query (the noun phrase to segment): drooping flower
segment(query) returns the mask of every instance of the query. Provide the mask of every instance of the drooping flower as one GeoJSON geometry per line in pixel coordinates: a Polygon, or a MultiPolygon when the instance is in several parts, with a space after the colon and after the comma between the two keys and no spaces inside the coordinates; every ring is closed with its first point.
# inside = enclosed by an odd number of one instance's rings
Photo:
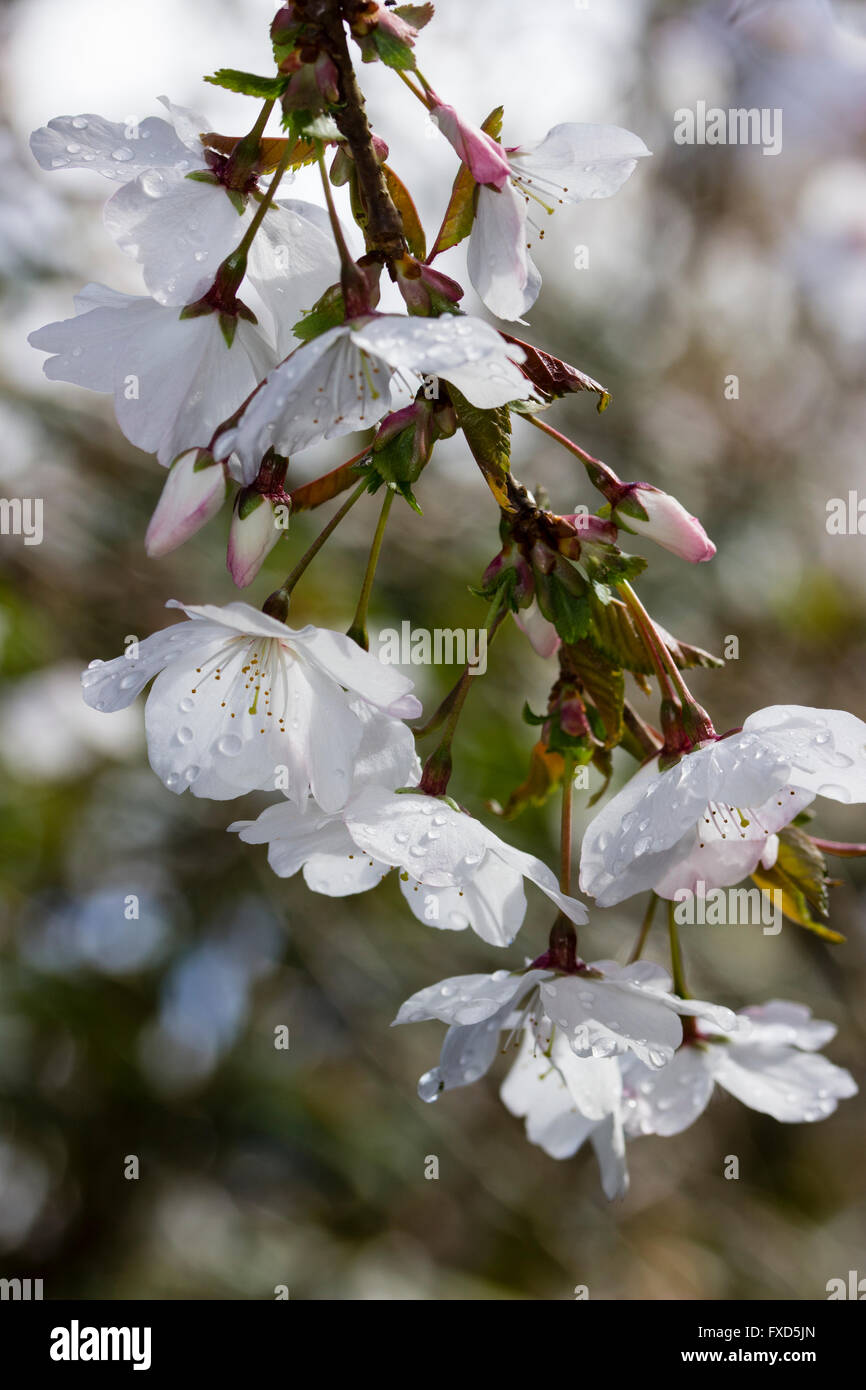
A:
{"type": "MultiPolygon", "coordinates": [[[[204,147],[201,136],[210,128],[205,118],[161,98],[171,120],[154,117],[125,126],[92,114],[54,119],[31,136],[32,152],[43,169],[85,168],[123,185],[107,203],[104,215],[107,228],[122,250],[141,263],[146,286],[158,304],[183,306],[199,299],[211,285],[221,262],[237,247],[256,209],[257,179],[249,164],[237,169],[230,157],[204,147]]],[[[288,351],[290,327],[340,273],[336,248],[324,210],[305,202],[287,201],[269,207],[250,251],[247,274],[274,316],[274,336],[283,352],[288,351]],[[285,347],[276,325],[284,325],[285,347]]]]}
{"type": "Polygon", "coordinates": [[[216,428],[249,394],[276,361],[275,351],[256,326],[241,316],[231,319],[231,331],[227,335],[226,315],[216,311],[183,317],[176,307],[164,307],[148,297],[126,295],[93,283],[75,297],[76,317],[42,327],[29,336],[30,345],[52,354],[44,364],[45,376],[113,395],[116,416],[122,433],[137,447],[156,454],[165,467],[187,450],[207,447],[216,428]]]}
{"type": "Polygon", "coordinates": [[[460,316],[425,318],[373,313],[335,327],[299,347],[271,372],[245,409],[237,425],[224,431],[214,444],[219,458],[235,452],[242,461],[245,481],[252,481],[264,453],[271,447],[288,456],[314,443],[374,425],[392,409],[392,386],[398,381],[416,388],[421,377],[439,377],[452,384],[473,404],[484,409],[533,398],[533,389],[516,364],[523,359],[523,350],[506,343],[493,327],[476,318],[460,316]]]}
{"type": "Polygon", "coordinates": [[[611,196],[626,182],[640,158],[651,154],[641,138],[617,126],[565,123],[553,127],[541,141],[505,149],[480,129],[459,118],[453,108],[441,103],[431,108],[431,115],[479,185],[475,215],[468,250],[469,277],[488,309],[501,319],[518,320],[534,303],[541,289],[541,277],[529,253],[530,227],[536,226],[534,213],[552,213],[557,205],[611,196]]]}
{"type": "MultiPolygon", "coordinates": [[[[428,925],[453,931],[470,927],[490,945],[509,945],[522,924],[527,906],[522,879],[535,883],[572,921],[580,924],[588,920],[584,904],[560,891],[554,874],[542,861],[507,844],[478,821],[439,798],[392,790],[401,783],[383,779],[377,769],[356,777],[349,799],[338,815],[313,817],[287,802],[267,808],[254,822],[239,822],[232,826],[246,842],[268,844],[268,861],[278,876],[289,877],[303,867],[305,881],[312,890],[331,896],[347,896],[376,886],[393,868],[399,871],[400,887],[415,917],[428,925]]],[[[402,785],[418,781],[416,774],[402,785]]]]}
{"type": "MultiPolygon", "coordinates": [[[[394,1022],[399,1024],[436,1018],[455,1027],[485,1026],[496,1017],[498,1029],[510,1025],[510,1010],[520,1005],[519,1020],[531,1019],[536,1027],[543,1018],[566,1039],[572,1052],[579,1058],[605,1058],[631,1052],[653,1071],[669,1063],[682,1039],[681,1014],[708,1020],[714,1028],[735,1029],[736,1019],[729,1009],[701,1001],[682,999],[670,993],[671,977],[660,967],[642,960],[623,967],[612,961],[600,961],[569,975],[545,969],[531,969],[522,975],[474,975],[451,978],[417,992],[403,1004],[394,1022]]],[[[451,1086],[467,1083],[459,1080],[460,1062],[449,1073],[451,1086]]],[[[437,1090],[424,1098],[432,1099],[443,1088],[441,1073],[432,1073],[437,1090]]]]}
{"type": "Polygon", "coordinates": [[[845,803],[866,801],[866,723],[847,712],[790,705],[771,706],[748,717],[741,732],[705,744],[682,757],[674,766],[659,772],[657,758],[644,765],[590,823],[581,846],[580,886],[604,907],[651,888],[668,900],[684,889],[693,892],[700,880],[709,888],[727,887],[750,875],[760,863],[771,868],[778,849],[777,833],[818,795],[845,803]]]}
{"type": "Polygon", "coordinates": [[[632,1058],[624,1066],[624,1109],[627,1134],[679,1134],[696,1120],[708,1104],[716,1083],[753,1109],[786,1123],[812,1122],[829,1116],[837,1107],[838,1100],[855,1095],[858,1088],[850,1073],[817,1053],[834,1036],[837,1028],[831,1023],[813,1019],[807,1006],[777,1000],[745,1009],[737,1015],[738,1026],[735,1032],[720,1027],[711,1038],[691,1038],[664,1069],[654,1073],[632,1058]]]}
{"type": "Polygon", "coordinates": [[[187,606],[172,600],[167,606],[182,609],[189,619],[141,641],[134,656],[94,663],[83,673],[84,699],[94,708],[110,711],[128,706],[155,675],[145,712],[150,763],[169,789],[224,801],[255,789],[281,789],[303,806],[311,794],[324,810],[337,811],[349,796],[354,762],[361,746],[363,722],[357,711],[357,701],[392,717],[397,731],[399,719],[418,716],[422,707],[411,693],[412,682],[382,663],[340,633],[309,626],[296,631],[246,604],[187,606]]]}
{"type": "Polygon", "coordinates": [[[675,497],[648,483],[627,484],[611,513],[612,519],[617,525],[638,535],[645,536],[680,557],[692,563],[707,562],[716,554],[716,548],[697,517],[690,515],[675,497]]]}

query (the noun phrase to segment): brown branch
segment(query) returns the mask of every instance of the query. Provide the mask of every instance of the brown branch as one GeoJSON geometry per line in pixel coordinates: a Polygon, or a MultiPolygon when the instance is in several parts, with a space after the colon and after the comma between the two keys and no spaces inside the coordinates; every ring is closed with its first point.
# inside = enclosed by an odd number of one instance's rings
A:
{"type": "Polygon", "coordinates": [[[296,6],[318,29],[323,45],[338,70],[341,106],[333,112],[338,129],[345,138],[355,162],[359,182],[369,218],[365,231],[369,253],[384,261],[401,258],[406,249],[402,220],[388,190],[385,176],[376,156],[362,92],[359,87],[349,52],[344,23],[345,10],[349,7],[341,0],[299,0],[296,6]]]}

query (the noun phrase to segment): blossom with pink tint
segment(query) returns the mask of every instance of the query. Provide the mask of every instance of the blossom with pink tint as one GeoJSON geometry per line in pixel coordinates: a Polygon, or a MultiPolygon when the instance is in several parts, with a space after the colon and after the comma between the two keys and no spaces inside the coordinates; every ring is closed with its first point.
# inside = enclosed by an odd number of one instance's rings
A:
{"type": "Polygon", "coordinates": [[[707,535],[699,519],[688,513],[675,497],[647,483],[629,484],[613,508],[612,516],[618,526],[639,535],[643,535],[692,564],[712,560],[717,548],[707,535]]]}
{"type": "Polygon", "coordinates": [[[152,515],[145,537],[145,547],[148,555],[154,559],[175,549],[207,523],[220,509],[226,497],[227,485],[227,471],[224,465],[216,463],[205,449],[191,449],[181,455],[172,466],[158,503],[152,515]]]}

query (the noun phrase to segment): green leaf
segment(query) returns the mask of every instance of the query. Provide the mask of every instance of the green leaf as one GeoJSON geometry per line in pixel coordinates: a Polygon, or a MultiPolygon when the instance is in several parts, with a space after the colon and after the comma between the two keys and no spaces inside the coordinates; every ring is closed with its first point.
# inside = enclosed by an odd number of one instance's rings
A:
{"type": "Polygon", "coordinates": [[[752,874],[753,881],[765,892],[780,891],[782,896],[782,911],[788,919],[826,940],[835,943],[843,942],[845,937],[827,927],[829,903],[825,861],[823,855],[808,835],[790,824],[779,833],[779,846],[777,860],[772,869],[766,870],[759,866],[752,874]]]}
{"type": "Polygon", "coordinates": [[[415,60],[411,45],[377,25],[372,31],[370,36],[380,59],[388,66],[397,70],[407,70],[415,68],[415,60]]]}
{"type": "Polygon", "coordinates": [[[622,739],[625,691],[625,681],[622,669],[612,666],[589,641],[583,640],[568,647],[567,656],[568,668],[576,673],[585,692],[597,712],[603,727],[603,734],[599,741],[608,749],[618,745],[622,739]]]}
{"type": "Polygon", "coordinates": [[[384,163],[382,167],[389,193],[400,214],[407,243],[410,251],[418,259],[423,261],[426,256],[426,240],[423,227],[411,196],[403,183],[388,165],[384,163]]]}
{"type": "Polygon", "coordinates": [[[299,321],[293,325],[293,333],[303,342],[308,342],[329,329],[341,325],[345,320],[345,307],[341,285],[330,286],[311,309],[305,313],[299,321]]]}
{"type": "Polygon", "coordinates": [[[543,806],[549,798],[560,786],[564,769],[564,757],[558,752],[547,748],[543,742],[538,742],[532,749],[528,774],[524,782],[511,793],[504,809],[496,803],[490,803],[490,809],[507,820],[513,819],[529,805],[537,807],[543,806]]]}
{"type": "Polygon", "coordinates": [[[544,616],[553,623],[562,641],[569,645],[575,644],[587,635],[592,616],[587,587],[575,570],[562,563],[549,575],[536,575],[536,594],[539,606],[544,616]]]}
{"type": "MultiPolygon", "coordinates": [[[[451,194],[444,218],[429,259],[431,260],[441,252],[456,245],[470,234],[474,218],[477,186],[468,168],[462,163],[453,185],[451,194]]],[[[482,124],[481,128],[495,139],[501,132],[503,110],[501,106],[494,109],[482,124]]]]}
{"type": "Polygon", "coordinates": [[[221,68],[214,75],[203,78],[208,83],[238,93],[266,100],[277,100],[286,89],[289,79],[286,75],[264,77],[235,69],[221,68]]]}
{"type": "Polygon", "coordinates": [[[490,488],[500,505],[505,505],[507,501],[506,482],[510,467],[510,445],[511,435],[510,412],[505,406],[489,410],[479,409],[466,400],[456,388],[449,384],[448,390],[457,416],[458,426],[462,430],[468,446],[490,488]]]}
{"type": "Polygon", "coordinates": [[[611,399],[610,393],[598,382],[570,364],[512,335],[502,332],[502,336],[508,341],[520,347],[524,353],[524,361],[520,364],[522,370],[547,400],[552,400],[570,393],[591,392],[598,396],[597,408],[600,413],[606,409],[611,399]]]}
{"type": "MultiPolygon", "coordinates": [[[[655,668],[645,646],[642,636],[625,604],[617,596],[614,588],[613,601],[603,602],[597,589],[593,586],[588,594],[592,615],[591,627],[588,634],[590,642],[615,666],[638,674],[655,675],[655,668]]],[[[656,623],[659,632],[665,641],[678,668],[689,669],[696,667],[714,668],[724,665],[722,661],[701,649],[678,641],[656,623]]]]}

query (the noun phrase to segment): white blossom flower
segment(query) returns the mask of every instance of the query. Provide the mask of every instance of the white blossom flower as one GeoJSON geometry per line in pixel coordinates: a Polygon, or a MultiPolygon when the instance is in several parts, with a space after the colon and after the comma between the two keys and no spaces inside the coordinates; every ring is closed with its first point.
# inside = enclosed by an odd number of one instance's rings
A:
{"type": "Polygon", "coordinates": [[[297,631],[246,604],[187,606],[172,599],[167,606],[181,608],[190,620],[143,639],[134,655],[92,664],[82,675],[85,701],[97,709],[109,711],[128,706],[155,675],[156,679],[146,704],[146,729],[150,763],[168,788],[180,794],[188,785],[194,794],[223,801],[255,789],[274,789],[283,775],[286,794],[304,805],[310,793],[326,811],[342,807],[351,789],[353,764],[362,743],[363,721],[357,711],[357,700],[392,717],[394,721],[421,713],[420,703],[410,693],[412,682],[383,664],[341,633],[308,626],[297,631]]]}
{"type": "Polygon", "coordinates": [[[836,1034],[834,1024],[813,1019],[808,1007],[775,999],[763,1005],[750,1007],[738,1014],[738,1030],[716,1029],[714,1037],[692,1039],[679,1049],[669,1066],[653,1073],[633,1058],[623,1065],[626,1133],[672,1135],[687,1129],[707,1107],[716,1083],[753,1109],[786,1123],[813,1122],[831,1115],[839,1099],[856,1095],[858,1087],[849,1073],[816,1052],[836,1034]]]}
{"type": "Polygon", "coordinates": [[[222,433],[214,445],[219,458],[236,451],[242,462],[245,481],[253,481],[264,453],[271,447],[286,456],[317,442],[376,424],[392,408],[392,387],[398,382],[416,387],[420,377],[440,377],[454,385],[472,404],[484,409],[533,398],[533,388],[516,364],[524,358],[523,350],[505,342],[496,329],[477,318],[447,315],[435,319],[377,313],[345,322],[300,346],[270,374],[246,408],[238,424],[222,433]]]}
{"type": "Polygon", "coordinates": [[[661,773],[656,758],[645,765],[592,821],[583,837],[579,885],[603,907],[650,888],[669,900],[682,890],[694,891],[700,880],[708,887],[726,887],[753,873],[759,863],[772,868],[778,848],[777,833],[818,795],[845,803],[866,801],[866,723],[847,712],[790,705],[771,706],[748,717],[740,733],[704,744],[661,773]]]}
{"type": "Polygon", "coordinates": [[[232,320],[235,330],[229,347],[220,315],[215,312],[181,318],[178,309],[159,305],[152,298],[126,295],[92,283],[75,297],[76,317],[42,327],[29,336],[30,345],[53,354],[44,364],[45,376],[113,395],[116,416],[122,433],[137,447],[156,454],[165,467],[187,449],[207,447],[216,428],[248,396],[277,358],[274,350],[255,325],[240,317],[232,320]]]}
{"type": "MultiPolygon", "coordinates": [[[[588,919],[584,904],[560,891],[554,874],[542,861],[507,844],[478,821],[436,797],[390,790],[401,783],[382,777],[378,768],[367,774],[362,768],[346,804],[336,817],[312,817],[287,802],[269,807],[253,822],[239,822],[230,827],[249,843],[268,843],[268,861],[278,876],[289,877],[303,867],[305,880],[311,890],[331,896],[345,896],[375,887],[393,868],[399,871],[400,887],[414,915],[425,924],[448,930],[472,929],[487,943],[503,947],[512,941],[523,922],[527,906],[523,878],[537,885],[572,921],[583,923],[588,919]]],[[[403,780],[403,786],[417,781],[417,773],[403,780]]]]}
{"type": "Polygon", "coordinates": [[[432,109],[431,115],[478,183],[478,196],[468,252],[468,268],[471,281],[489,310],[501,319],[518,320],[534,303],[541,289],[541,277],[529,253],[530,226],[544,236],[535,219],[536,212],[552,213],[557,205],[611,196],[626,182],[640,158],[651,154],[642,140],[631,132],[614,126],[567,123],[554,126],[541,141],[505,149],[483,131],[462,120],[452,108],[440,103],[432,109]]]}
{"type": "MultiPolygon", "coordinates": [[[[104,215],[107,228],[122,250],[141,263],[148,291],[159,304],[180,306],[197,301],[211,285],[221,262],[237,247],[257,207],[254,177],[241,189],[226,186],[228,157],[205,150],[200,136],[210,128],[205,118],[161,98],[171,120],[155,117],[125,126],[94,115],[57,117],[31,136],[31,148],[42,169],[85,168],[123,185],[106,204],[104,215]]],[[[339,261],[326,213],[313,204],[289,200],[270,207],[250,250],[247,273],[273,316],[274,336],[282,353],[289,350],[291,326],[339,275],[339,261]]]]}
{"type": "MultiPolygon", "coordinates": [[[[642,960],[623,967],[612,961],[599,961],[572,974],[556,974],[553,970],[534,968],[522,975],[474,975],[451,978],[417,992],[403,1004],[394,1022],[399,1024],[435,1018],[455,1026],[486,1026],[495,1016],[498,1028],[509,1026],[510,1010],[522,1000],[519,1018],[531,1020],[537,1028],[544,1019],[566,1039],[573,1053],[579,1058],[604,1058],[631,1052],[652,1070],[668,1065],[682,1039],[681,1014],[708,1020],[715,1029],[735,1029],[737,1020],[729,1009],[701,1001],[681,999],[670,993],[671,978],[663,968],[642,960]]],[[[467,1084],[463,1082],[452,1079],[450,1085],[467,1084]]]]}

